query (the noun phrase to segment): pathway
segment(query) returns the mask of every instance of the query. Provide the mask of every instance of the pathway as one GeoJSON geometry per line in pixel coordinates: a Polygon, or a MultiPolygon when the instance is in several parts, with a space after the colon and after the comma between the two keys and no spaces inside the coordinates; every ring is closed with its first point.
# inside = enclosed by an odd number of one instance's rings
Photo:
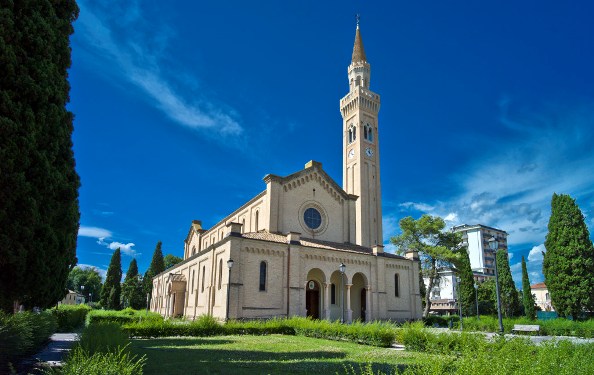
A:
{"type": "Polygon", "coordinates": [[[19,368],[19,374],[39,373],[39,369],[43,367],[56,367],[61,366],[63,360],[66,355],[79,338],[77,333],[55,333],[50,338],[50,342],[39,352],[21,362],[19,368]]]}

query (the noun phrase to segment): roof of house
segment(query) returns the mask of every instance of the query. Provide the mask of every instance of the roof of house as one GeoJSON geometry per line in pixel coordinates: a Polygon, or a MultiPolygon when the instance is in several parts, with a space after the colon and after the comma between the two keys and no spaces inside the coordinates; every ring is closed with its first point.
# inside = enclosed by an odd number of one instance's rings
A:
{"type": "Polygon", "coordinates": [[[544,282],[540,282],[542,283],[539,283],[531,285],[531,289],[547,289],[547,287],[545,283],[544,282]]]}

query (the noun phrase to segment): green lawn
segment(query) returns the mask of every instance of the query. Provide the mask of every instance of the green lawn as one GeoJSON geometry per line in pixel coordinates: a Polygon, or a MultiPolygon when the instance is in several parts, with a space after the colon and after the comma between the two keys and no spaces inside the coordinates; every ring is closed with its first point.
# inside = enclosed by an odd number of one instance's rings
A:
{"type": "Polygon", "coordinates": [[[423,362],[435,357],[419,353],[399,351],[388,348],[383,348],[297,336],[272,335],[268,336],[221,336],[205,338],[169,338],[141,340],[132,340],[133,353],[147,356],[147,362],[143,374],[231,374],[235,375],[250,374],[345,374],[344,366],[353,366],[358,371],[360,364],[372,363],[374,369],[389,373],[394,366],[423,362]]]}

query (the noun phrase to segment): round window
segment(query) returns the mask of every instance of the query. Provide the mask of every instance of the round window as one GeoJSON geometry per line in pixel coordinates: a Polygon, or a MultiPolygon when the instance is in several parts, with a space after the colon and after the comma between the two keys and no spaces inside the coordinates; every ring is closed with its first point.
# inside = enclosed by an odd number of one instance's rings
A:
{"type": "Polygon", "coordinates": [[[320,212],[314,208],[309,207],[311,208],[307,208],[304,212],[304,221],[305,223],[309,228],[314,230],[320,227],[322,220],[320,212]]]}

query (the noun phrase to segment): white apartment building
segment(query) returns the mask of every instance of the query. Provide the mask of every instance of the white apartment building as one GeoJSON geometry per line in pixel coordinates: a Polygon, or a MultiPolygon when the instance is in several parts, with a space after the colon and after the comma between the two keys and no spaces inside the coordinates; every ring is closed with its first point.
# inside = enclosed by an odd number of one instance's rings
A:
{"type": "Polygon", "coordinates": [[[474,274],[475,280],[480,283],[489,278],[494,277],[495,271],[495,253],[489,247],[489,240],[494,236],[498,242],[498,249],[503,249],[507,250],[507,238],[508,234],[503,230],[479,224],[471,225],[464,224],[452,227],[452,231],[462,234],[463,243],[467,246],[467,250],[469,254],[471,268],[474,274]]]}

